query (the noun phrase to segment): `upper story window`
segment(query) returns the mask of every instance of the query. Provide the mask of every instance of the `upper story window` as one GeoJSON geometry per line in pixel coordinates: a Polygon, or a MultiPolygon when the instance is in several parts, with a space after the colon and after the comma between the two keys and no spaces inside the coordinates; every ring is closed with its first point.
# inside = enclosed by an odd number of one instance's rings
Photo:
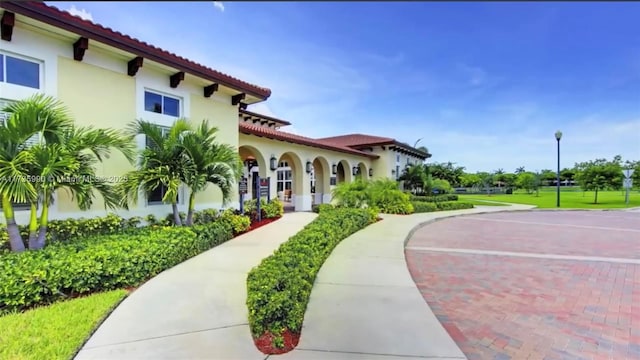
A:
{"type": "Polygon", "coordinates": [[[397,155],[396,157],[396,161],[399,162],[400,162],[400,155],[397,155]]]}
{"type": "Polygon", "coordinates": [[[180,99],[178,98],[165,95],[150,91],[146,90],[144,96],[145,110],[148,111],[175,117],[180,117],[180,99]]]}
{"type": "Polygon", "coordinates": [[[0,54],[0,82],[3,82],[28,87],[36,89],[40,89],[40,63],[9,55],[4,54],[0,54]]]}

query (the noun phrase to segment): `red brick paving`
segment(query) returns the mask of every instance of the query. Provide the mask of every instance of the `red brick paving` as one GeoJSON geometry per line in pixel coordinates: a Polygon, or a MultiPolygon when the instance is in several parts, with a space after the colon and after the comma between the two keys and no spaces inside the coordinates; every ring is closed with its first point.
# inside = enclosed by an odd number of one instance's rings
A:
{"type": "MultiPolygon", "coordinates": [[[[409,271],[424,297],[444,326],[469,359],[640,359],[640,265],[634,264],[585,261],[576,261],[406,250],[409,271]]],[[[474,221],[469,218],[453,218],[436,222],[417,231],[406,246],[452,247],[504,251],[520,251],[554,254],[577,254],[589,256],[639,258],[640,232],[607,231],[505,222],[474,221]]],[[[574,224],[603,227],[634,229],[640,226],[640,214],[619,213],[624,217],[615,217],[616,213],[552,212],[528,212],[473,216],[480,218],[574,224]]]]}
{"type": "Polygon", "coordinates": [[[567,211],[560,212],[538,211],[534,212],[488,214],[458,217],[437,221],[416,232],[411,241],[410,246],[458,248],[567,255],[614,257],[640,259],[640,213],[589,212],[567,211]],[[541,225],[542,224],[568,224],[573,226],[568,227],[541,225]],[[628,229],[625,231],[618,231],[614,229],[628,229]],[[526,224],[520,222],[531,222],[526,224]]]}

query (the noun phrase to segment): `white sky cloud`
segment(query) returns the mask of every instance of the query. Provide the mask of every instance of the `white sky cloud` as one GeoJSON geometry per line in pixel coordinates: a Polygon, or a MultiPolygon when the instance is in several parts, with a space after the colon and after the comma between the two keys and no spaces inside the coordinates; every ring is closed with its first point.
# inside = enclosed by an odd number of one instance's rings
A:
{"type": "Polygon", "coordinates": [[[85,20],[93,21],[93,18],[91,13],[87,11],[83,8],[82,9],[78,9],[75,5],[71,5],[71,6],[67,11],[71,14],[75,16],[77,16],[85,20]]]}
{"type": "Polygon", "coordinates": [[[213,3],[214,7],[221,11],[222,12],[224,12],[225,8],[223,2],[219,1],[214,1],[213,3]]]}

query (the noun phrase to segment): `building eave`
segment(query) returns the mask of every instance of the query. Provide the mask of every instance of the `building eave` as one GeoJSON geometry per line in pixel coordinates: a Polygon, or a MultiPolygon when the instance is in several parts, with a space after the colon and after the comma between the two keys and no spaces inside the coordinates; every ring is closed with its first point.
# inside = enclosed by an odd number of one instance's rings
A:
{"type": "Polygon", "coordinates": [[[26,1],[0,1],[0,8],[5,8],[5,13],[9,11],[73,33],[80,37],[95,41],[130,53],[132,59],[139,57],[170,67],[177,73],[183,72],[236,91],[237,95],[246,94],[256,98],[259,102],[268,99],[272,90],[254,85],[202,65],[119,32],[76,16],[52,6],[47,5],[42,2],[26,1]]]}

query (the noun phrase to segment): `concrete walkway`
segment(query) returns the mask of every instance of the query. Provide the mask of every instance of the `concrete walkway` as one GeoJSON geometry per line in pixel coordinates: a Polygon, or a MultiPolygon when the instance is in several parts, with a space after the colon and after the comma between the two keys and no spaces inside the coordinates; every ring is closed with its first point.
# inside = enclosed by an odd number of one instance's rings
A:
{"type": "Polygon", "coordinates": [[[509,206],[478,206],[474,209],[420,214],[407,216],[385,215],[383,221],[374,224],[342,241],[333,252],[320,271],[313,288],[304,321],[301,339],[298,347],[288,354],[270,357],[270,359],[342,359],[347,360],[366,359],[379,360],[438,359],[466,359],[466,357],[444,329],[422,297],[407,268],[404,252],[405,241],[417,226],[435,219],[457,215],[533,209],[533,206],[513,204],[509,206]]]}
{"type": "Polygon", "coordinates": [[[143,285],[124,300],[97,330],[78,354],[76,359],[254,359],[265,359],[266,355],[259,352],[254,346],[248,325],[248,316],[246,304],[246,277],[248,272],[264,258],[272,254],[275,249],[316,217],[314,213],[289,213],[281,219],[212,249],[160,274],[143,285]]]}

